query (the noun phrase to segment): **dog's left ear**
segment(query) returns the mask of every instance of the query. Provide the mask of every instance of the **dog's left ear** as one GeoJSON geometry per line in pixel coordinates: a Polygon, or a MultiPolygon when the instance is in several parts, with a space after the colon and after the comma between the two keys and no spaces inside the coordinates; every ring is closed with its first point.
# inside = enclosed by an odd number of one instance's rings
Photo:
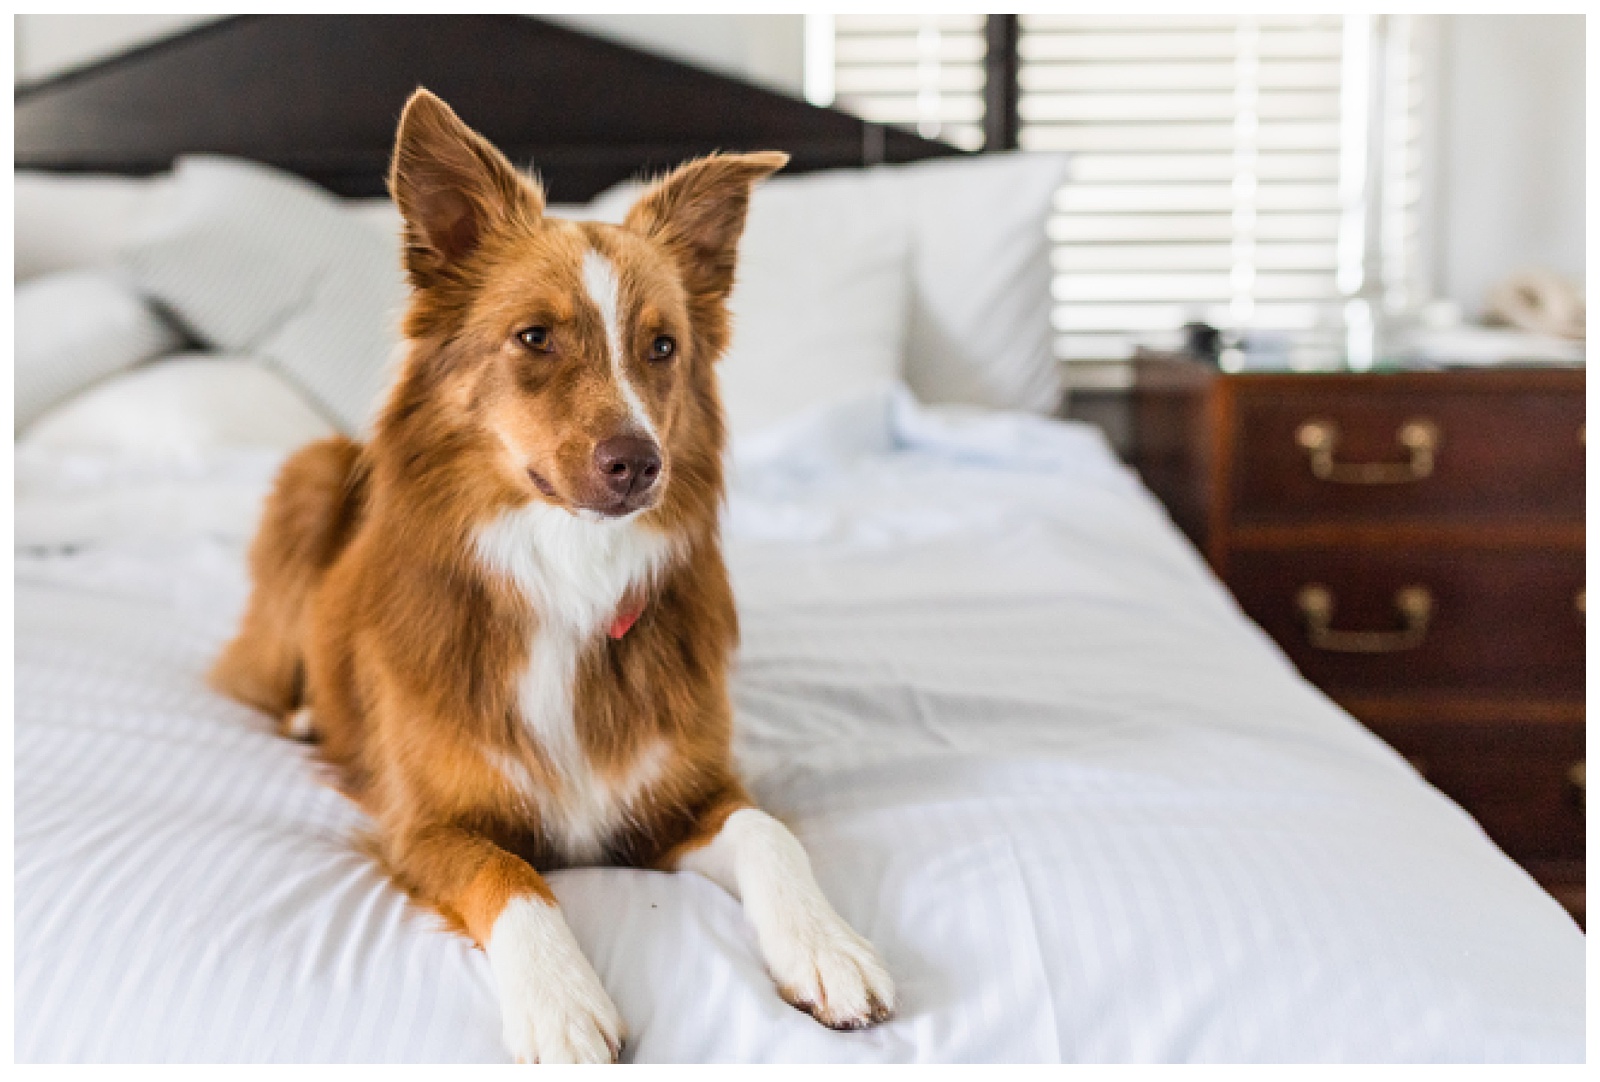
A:
{"type": "Polygon", "coordinates": [[[744,154],[714,154],[679,167],[648,190],[629,211],[623,226],[660,242],[673,256],[692,296],[703,301],[725,300],[733,285],[738,242],[743,231],[753,185],[783,167],[790,160],[787,153],[770,151],[744,154]]]}
{"type": "Polygon", "coordinates": [[[421,88],[408,100],[399,123],[389,181],[390,191],[405,221],[405,262],[415,284],[425,288],[452,265],[475,250],[492,224],[519,216],[535,221],[543,214],[544,196],[537,184],[516,171],[498,150],[464,123],[440,98],[421,88]]]}

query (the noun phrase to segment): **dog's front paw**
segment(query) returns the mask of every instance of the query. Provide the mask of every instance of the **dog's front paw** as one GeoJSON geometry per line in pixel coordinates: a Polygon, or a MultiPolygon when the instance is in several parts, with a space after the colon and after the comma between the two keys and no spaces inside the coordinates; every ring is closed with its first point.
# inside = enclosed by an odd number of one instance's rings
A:
{"type": "Polygon", "coordinates": [[[487,950],[499,989],[505,1045],[514,1058],[523,1063],[601,1063],[617,1061],[626,1035],[622,1018],[554,906],[531,900],[512,901],[498,923],[487,950]]]}
{"type": "Polygon", "coordinates": [[[831,912],[826,918],[811,920],[778,936],[768,952],[769,966],[782,998],[832,1029],[855,1030],[892,1018],[897,1000],[893,982],[871,945],[831,912]]]}
{"type": "Polygon", "coordinates": [[[514,996],[502,1002],[504,1042],[514,1058],[522,1063],[609,1063],[618,1060],[624,1037],[623,1020],[588,965],[584,974],[566,974],[558,984],[533,994],[514,996]]]}

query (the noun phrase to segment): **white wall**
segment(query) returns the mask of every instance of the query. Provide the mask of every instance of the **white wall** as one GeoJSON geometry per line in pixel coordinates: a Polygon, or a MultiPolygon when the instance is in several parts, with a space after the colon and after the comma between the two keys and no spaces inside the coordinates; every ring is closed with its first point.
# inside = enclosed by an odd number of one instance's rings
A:
{"type": "Polygon", "coordinates": [[[796,15],[551,15],[544,18],[644,49],[800,96],[803,89],[804,16],[796,15]]]}
{"type": "Polygon", "coordinates": [[[1503,277],[1523,268],[1544,267],[1578,279],[1585,274],[1585,17],[1572,15],[1446,15],[1441,28],[1442,89],[1438,184],[1437,288],[1472,317],[1481,312],[1485,292],[1503,277]]]}
{"type": "MultiPolygon", "coordinates": [[[[803,15],[552,15],[543,17],[631,45],[800,96],[803,81],[803,15]]],[[[16,78],[19,82],[37,79],[109,56],[126,49],[211,20],[217,15],[15,15],[16,78]]]]}
{"type": "Polygon", "coordinates": [[[131,15],[14,15],[15,80],[19,82],[34,80],[94,61],[211,20],[217,17],[197,14],[131,15]]]}

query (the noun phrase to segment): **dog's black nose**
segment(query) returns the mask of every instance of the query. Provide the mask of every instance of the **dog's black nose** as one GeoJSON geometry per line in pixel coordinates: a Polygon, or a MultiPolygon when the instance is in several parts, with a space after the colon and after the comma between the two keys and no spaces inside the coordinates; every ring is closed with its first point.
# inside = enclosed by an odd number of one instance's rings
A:
{"type": "Polygon", "coordinates": [[[658,448],[652,440],[632,436],[618,436],[603,440],[596,446],[594,457],[596,467],[607,487],[618,496],[638,495],[648,491],[655,483],[661,472],[661,460],[658,448]]]}

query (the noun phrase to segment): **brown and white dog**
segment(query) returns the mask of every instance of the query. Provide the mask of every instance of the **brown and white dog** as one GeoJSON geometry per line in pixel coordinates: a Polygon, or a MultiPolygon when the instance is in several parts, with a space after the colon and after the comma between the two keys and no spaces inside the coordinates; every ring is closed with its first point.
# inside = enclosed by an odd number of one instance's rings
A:
{"type": "Polygon", "coordinates": [[[731,765],[727,668],[738,637],[735,608],[719,545],[724,429],[713,366],[729,340],[727,302],[752,185],[786,163],[782,153],[716,155],[684,165],[647,190],[619,227],[546,218],[542,190],[430,93],[417,91],[401,118],[389,185],[405,221],[404,260],[413,290],[403,329],[410,350],[368,443],[327,439],[293,455],[278,479],[250,554],[253,590],[241,630],[212,671],[221,690],[282,717],[284,734],[316,741],[343,789],[375,822],[377,848],[394,879],[484,948],[498,985],[506,1044],[524,1062],[615,1060],[624,1038],[624,1023],[572,936],[541,870],[609,862],[702,874],[740,898],[780,994],[830,1027],[853,1030],[891,1016],[894,986],[870,945],[847,926],[820,893],[803,850],[785,826],[755,807],[731,765]]]}

